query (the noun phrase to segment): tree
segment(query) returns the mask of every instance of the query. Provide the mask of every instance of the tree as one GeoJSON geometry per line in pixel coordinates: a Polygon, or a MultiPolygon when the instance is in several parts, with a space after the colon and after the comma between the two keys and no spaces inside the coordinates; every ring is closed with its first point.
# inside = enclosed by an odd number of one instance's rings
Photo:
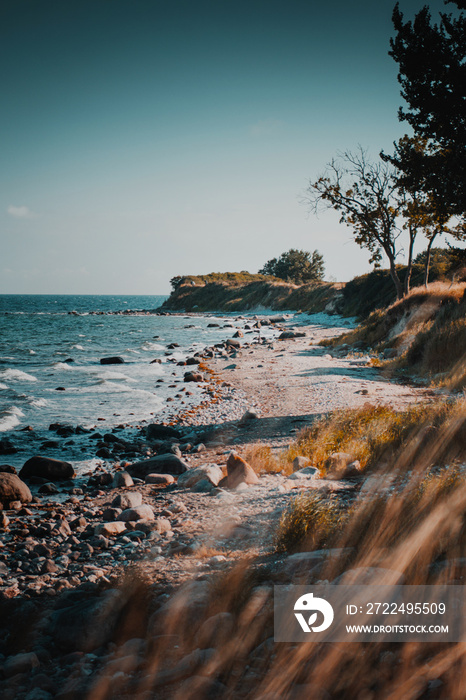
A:
{"type": "Polygon", "coordinates": [[[370,262],[378,266],[384,252],[388,259],[391,276],[396,290],[397,298],[402,298],[404,290],[396,268],[397,242],[400,232],[397,222],[401,209],[396,173],[391,164],[383,161],[375,163],[369,162],[365,151],[361,147],[357,153],[346,152],[328,164],[326,172],[314,183],[310,182],[306,193],[305,200],[317,214],[321,207],[334,209],[340,213],[340,222],[352,228],[355,242],[370,252],[370,262]]]}
{"type": "Polygon", "coordinates": [[[180,284],[182,282],[183,278],[182,276],[176,276],[170,279],[170,284],[172,288],[173,291],[177,291],[176,290],[180,284]]]}
{"type": "Polygon", "coordinates": [[[389,53],[399,65],[398,79],[401,85],[401,95],[408,105],[407,109],[399,108],[399,120],[408,122],[417,136],[424,140],[424,147],[422,151],[417,150],[414,142],[406,142],[402,148],[395,147],[395,153],[388,158],[403,174],[408,185],[412,187],[416,183],[435,203],[436,210],[444,215],[465,216],[466,208],[466,16],[460,11],[466,9],[465,0],[453,0],[460,12],[457,17],[441,12],[439,24],[433,23],[428,7],[423,7],[415,16],[414,21],[405,21],[397,3],[393,12],[393,23],[397,34],[390,42],[391,49],[389,53]]]}
{"type": "MultiPolygon", "coordinates": [[[[452,217],[442,201],[425,186],[424,159],[430,148],[427,140],[418,136],[412,137],[405,135],[395,144],[395,151],[400,163],[409,163],[408,170],[397,169],[397,178],[399,194],[402,202],[401,211],[404,218],[403,228],[408,231],[410,240],[408,269],[410,272],[414,239],[420,230],[428,241],[425,259],[424,283],[427,287],[429,277],[430,253],[433,245],[438,236],[445,234],[452,235],[455,239],[460,240],[464,237],[464,222],[457,220],[456,225],[451,223],[452,217]]],[[[399,162],[381,152],[382,161],[390,163],[399,162]]],[[[409,291],[409,275],[405,280],[405,292],[409,291]]]]}
{"type": "Polygon", "coordinates": [[[298,284],[321,281],[324,276],[324,260],[322,255],[316,250],[311,253],[306,251],[294,249],[290,249],[278,258],[274,258],[268,261],[259,271],[260,274],[271,275],[298,284]]]}

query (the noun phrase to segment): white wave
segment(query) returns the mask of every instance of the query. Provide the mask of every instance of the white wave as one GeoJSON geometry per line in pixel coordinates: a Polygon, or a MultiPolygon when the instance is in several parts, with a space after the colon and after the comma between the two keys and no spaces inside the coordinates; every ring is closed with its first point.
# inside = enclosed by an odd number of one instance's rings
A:
{"type": "Polygon", "coordinates": [[[0,377],[4,379],[12,380],[25,381],[37,381],[37,377],[34,376],[21,371],[22,370],[13,369],[9,368],[0,372],[0,377]]]}
{"type": "Polygon", "coordinates": [[[11,406],[11,407],[0,412],[0,432],[5,432],[10,430],[17,426],[20,422],[19,418],[24,416],[23,412],[15,406],[11,406]]]}
{"type": "Polygon", "coordinates": [[[76,344],[71,346],[71,349],[82,350],[83,352],[84,348],[83,346],[79,344],[76,344]]]}
{"type": "Polygon", "coordinates": [[[122,380],[130,382],[135,382],[136,380],[122,373],[109,371],[105,371],[97,374],[100,380],[122,380]]]}
{"type": "Polygon", "coordinates": [[[149,342],[151,341],[145,341],[141,347],[143,351],[160,351],[164,350],[164,346],[161,345],[157,343],[149,342]]]}
{"type": "Polygon", "coordinates": [[[71,364],[64,362],[66,363],[59,362],[57,362],[53,364],[53,367],[56,369],[69,370],[73,370],[74,368],[71,364]]]}
{"type": "Polygon", "coordinates": [[[0,383],[0,390],[8,390],[9,388],[6,384],[0,383]]]}
{"type": "Polygon", "coordinates": [[[37,408],[47,407],[48,403],[46,399],[42,398],[35,399],[31,397],[29,400],[30,406],[37,408]]]}
{"type": "Polygon", "coordinates": [[[29,352],[30,355],[35,355],[37,354],[34,350],[30,349],[29,352]]]}

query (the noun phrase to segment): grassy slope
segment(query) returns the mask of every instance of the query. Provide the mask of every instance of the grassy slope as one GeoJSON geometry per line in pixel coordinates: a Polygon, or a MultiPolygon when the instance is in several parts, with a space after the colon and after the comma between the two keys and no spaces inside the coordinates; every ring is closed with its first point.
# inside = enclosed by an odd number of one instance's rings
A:
{"type": "Polygon", "coordinates": [[[271,277],[246,273],[215,273],[210,275],[185,277],[161,308],[164,311],[242,311],[263,308],[278,310],[300,310],[314,312],[322,311],[339,293],[341,286],[327,283],[318,284],[296,285],[271,277]]]}

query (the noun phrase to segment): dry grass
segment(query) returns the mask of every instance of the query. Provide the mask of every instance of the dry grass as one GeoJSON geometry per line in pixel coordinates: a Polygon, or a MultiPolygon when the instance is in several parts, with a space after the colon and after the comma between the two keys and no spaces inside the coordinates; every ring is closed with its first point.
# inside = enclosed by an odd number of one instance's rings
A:
{"type": "Polygon", "coordinates": [[[428,453],[430,447],[434,446],[445,425],[456,418],[463,417],[463,430],[459,431],[454,441],[444,445],[442,454],[435,453],[437,459],[444,463],[448,460],[455,460],[466,448],[466,439],[464,422],[465,400],[459,398],[456,402],[440,401],[436,403],[414,405],[403,411],[396,411],[388,406],[375,406],[368,404],[359,409],[351,409],[336,411],[320,419],[311,427],[301,431],[295,443],[291,445],[286,456],[290,463],[298,454],[308,457],[313,465],[325,474],[327,458],[334,452],[347,452],[360,462],[362,469],[373,469],[377,466],[392,461],[396,453],[403,453],[407,459],[406,468],[410,468],[422,452],[428,453]],[[413,450],[413,444],[417,444],[417,449],[413,450]]]}
{"type": "Polygon", "coordinates": [[[282,460],[281,455],[277,455],[275,451],[270,446],[261,444],[255,444],[253,445],[248,445],[244,450],[242,455],[245,460],[254,470],[257,474],[272,473],[280,472],[284,469],[291,474],[291,468],[282,460]]]}
{"type": "Polygon", "coordinates": [[[373,312],[360,326],[349,333],[326,342],[325,345],[353,344],[359,343],[379,351],[389,347],[397,350],[398,357],[387,364],[396,369],[405,369],[427,378],[435,383],[445,385],[457,390],[463,389],[466,385],[466,283],[449,284],[444,282],[434,282],[427,287],[416,287],[403,299],[394,303],[386,309],[373,312]]]}
{"type": "MultiPolygon", "coordinates": [[[[155,600],[155,614],[148,621],[145,653],[137,658],[136,671],[116,674],[111,654],[102,656],[101,671],[90,678],[84,676],[82,697],[97,700],[149,698],[195,700],[214,697],[220,700],[263,698],[281,700],[463,700],[466,677],[466,644],[368,643],[327,644],[312,642],[301,644],[273,644],[273,585],[298,582],[287,572],[286,561],[278,557],[247,562],[208,581],[196,580],[170,596],[155,600]]],[[[311,569],[306,581],[331,580],[349,570],[376,567],[397,572],[407,585],[464,584],[466,579],[466,491],[464,482],[466,405],[459,401],[449,406],[419,407],[419,413],[429,410],[429,429],[424,422],[413,421],[409,434],[390,453],[391,457],[379,471],[372,473],[370,482],[347,509],[333,497],[303,497],[293,507],[288,523],[302,532],[301,545],[309,549],[333,547],[316,575],[311,569]],[[439,466],[449,455],[449,463],[444,467],[439,466]]],[[[359,435],[362,418],[344,424],[359,435]]],[[[129,660],[116,649],[114,656],[122,666],[129,660]]],[[[372,423],[368,409],[365,415],[366,427],[372,423]]]]}

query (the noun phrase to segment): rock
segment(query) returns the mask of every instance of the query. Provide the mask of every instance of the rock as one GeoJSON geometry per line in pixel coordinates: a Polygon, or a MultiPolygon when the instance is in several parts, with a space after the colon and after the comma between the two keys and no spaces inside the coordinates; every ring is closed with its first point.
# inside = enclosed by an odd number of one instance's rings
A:
{"type": "Polygon", "coordinates": [[[50,622],[46,632],[52,637],[55,644],[62,652],[80,651],[89,652],[101,646],[110,640],[118,620],[119,614],[127,601],[126,597],[121,590],[109,589],[98,597],[84,600],[68,607],[63,607],[53,612],[49,618],[50,622]]]}
{"type": "Polygon", "coordinates": [[[126,522],[130,521],[147,520],[154,520],[154,512],[151,506],[147,504],[143,504],[133,508],[129,508],[123,511],[119,516],[121,521],[126,522]]]}
{"type": "Polygon", "coordinates": [[[241,348],[241,344],[239,340],[236,338],[231,338],[226,340],[226,346],[236,348],[241,348]]]}
{"type": "Polygon", "coordinates": [[[27,478],[33,476],[45,478],[51,481],[64,480],[72,478],[76,475],[72,465],[67,462],[51,458],[38,456],[35,456],[26,461],[19,473],[20,478],[27,478]]]}
{"type": "Polygon", "coordinates": [[[295,472],[289,476],[289,479],[297,480],[298,479],[308,479],[319,478],[321,475],[320,471],[315,467],[311,466],[307,466],[295,472]]]}
{"type": "MultiPolygon", "coordinates": [[[[10,521],[10,520],[6,514],[2,512],[0,512],[0,529],[4,529],[8,528],[10,521]]],[[[0,574],[1,576],[1,571],[0,574]]]]}
{"type": "Polygon", "coordinates": [[[330,455],[325,462],[325,466],[327,478],[331,478],[338,479],[343,478],[346,468],[355,461],[354,455],[342,452],[335,452],[330,455]]]}
{"type": "Polygon", "coordinates": [[[28,503],[32,501],[32,495],[28,487],[17,475],[6,472],[2,472],[0,475],[0,503],[4,504],[8,504],[13,501],[18,500],[24,503],[28,503]]]}
{"type": "Polygon", "coordinates": [[[0,465],[0,473],[5,473],[3,472],[14,474],[18,473],[17,472],[16,468],[10,465],[0,465]]]}
{"type": "Polygon", "coordinates": [[[32,670],[40,666],[39,660],[36,654],[32,652],[27,653],[20,653],[7,658],[3,666],[4,675],[8,678],[21,673],[31,673],[32,670]]]}
{"type": "Polygon", "coordinates": [[[232,615],[227,612],[221,612],[209,618],[203,623],[198,632],[196,638],[196,642],[200,649],[215,648],[219,648],[231,638],[234,630],[234,620],[232,615]]]}
{"type": "Polygon", "coordinates": [[[154,523],[152,525],[151,530],[160,534],[168,532],[172,530],[170,522],[167,518],[159,518],[161,517],[155,519],[154,523]]]}
{"type": "Polygon", "coordinates": [[[149,484],[158,485],[168,485],[174,483],[175,480],[173,476],[169,474],[148,474],[145,478],[145,483],[149,484]]]}
{"type": "Polygon", "coordinates": [[[105,357],[100,359],[100,364],[103,365],[117,364],[121,364],[125,363],[124,359],[120,357],[116,356],[111,356],[113,357],[105,357]]]}
{"type": "Polygon", "coordinates": [[[177,439],[181,437],[181,433],[173,427],[162,425],[164,424],[152,424],[146,427],[146,436],[148,440],[152,440],[159,439],[164,440],[172,437],[177,439]]]}
{"type": "Polygon", "coordinates": [[[310,459],[304,456],[298,455],[300,456],[295,457],[295,458],[292,463],[293,465],[293,471],[297,471],[302,469],[310,465],[311,461],[310,459]]]}
{"type": "Polygon", "coordinates": [[[94,530],[94,535],[102,535],[106,537],[114,537],[126,531],[126,526],[125,522],[119,521],[109,522],[101,523],[96,526],[94,530]]]}
{"type": "Polygon", "coordinates": [[[259,416],[257,411],[253,409],[247,409],[241,418],[240,423],[243,424],[249,422],[249,421],[258,419],[259,416]]]}
{"type": "Polygon", "coordinates": [[[243,338],[244,336],[244,332],[242,330],[238,330],[233,336],[233,338],[243,338]]]}
{"type": "Polygon", "coordinates": [[[178,477],[177,485],[187,488],[190,488],[194,486],[202,480],[208,480],[212,485],[217,486],[219,482],[223,477],[222,469],[217,464],[208,464],[189,469],[183,474],[178,477]]]}
{"type": "Polygon", "coordinates": [[[105,521],[110,522],[118,520],[120,514],[121,514],[122,510],[121,508],[113,507],[109,508],[107,508],[103,511],[102,516],[105,521]]]}
{"type": "Polygon", "coordinates": [[[259,479],[250,465],[242,458],[236,452],[232,451],[229,456],[227,462],[227,480],[226,484],[228,488],[235,488],[241,483],[245,483],[251,485],[260,484],[259,479]]]}
{"type": "Polygon", "coordinates": [[[148,460],[135,463],[127,467],[127,471],[134,477],[135,476],[144,479],[148,474],[155,473],[177,475],[184,473],[189,468],[187,463],[181,458],[171,453],[158,455],[148,460]]]}
{"type": "Polygon", "coordinates": [[[191,372],[186,372],[184,375],[184,382],[203,382],[204,380],[204,376],[202,373],[198,372],[194,372],[190,371],[191,372]]]}
{"type": "Polygon", "coordinates": [[[7,438],[4,438],[0,439],[0,455],[14,454],[18,451],[17,449],[11,441],[7,438]]]}
{"type": "Polygon", "coordinates": [[[113,507],[120,508],[120,507],[124,509],[137,507],[142,504],[142,494],[136,491],[128,492],[127,493],[119,494],[113,499],[112,504],[113,507]]]}
{"type": "Polygon", "coordinates": [[[125,471],[116,472],[113,478],[112,485],[113,488],[128,487],[135,486],[132,477],[125,471]]]}
{"type": "Polygon", "coordinates": [[[59,489],[55,486],[55,484],[49,482],[45,484],[44,484],[38,489],[38,493],[43,494],[54,494],[59,493],[59,489]]]}

